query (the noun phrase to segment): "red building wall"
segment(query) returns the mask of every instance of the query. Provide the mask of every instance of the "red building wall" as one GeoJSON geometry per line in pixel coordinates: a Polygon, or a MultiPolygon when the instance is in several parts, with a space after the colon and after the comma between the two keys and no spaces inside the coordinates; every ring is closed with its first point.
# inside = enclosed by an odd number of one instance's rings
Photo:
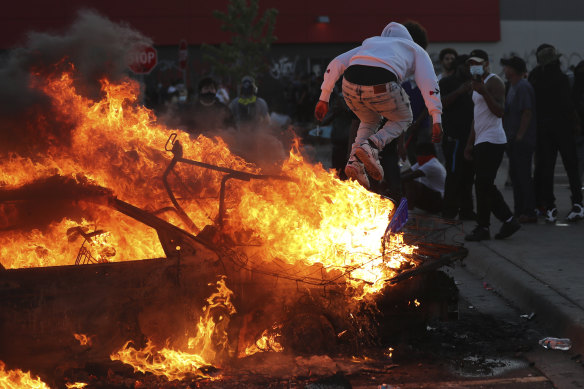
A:
{"type": "MultiPolygon", "coordinates": [[[[368,36],[379,35],[385,25],[391,21],[417,20],[428,30],[430,41],[437,42],[496,41],[500,39],[499,13],[499,0],[484,0],[480,2],[464,0],[415,0],[411,1],[371,0],[352,1],[340,0],[260,0],[261,8],[275,8],[279,10],[276,25],[277,43],[341,43],[359,42],[368,36]],[[317,23],[317,16],[329,16],[330,23],[317,23]]],[[[138,2],[129,2],[121,0],[31,0],[27,1],[14,1],[3,4],[0,14],[0,48],[11,48],[25,41],[26,31],[61,31],[73,21],[78,10],[84,8],[94,9],[116,22],[124,21],[153,39],[155,45],[176,45],[182,37],[192,45],[203,43],[216,43],[227,40],[228,35],[221,31],[219,21],[212,16],[213,9],[227,10],[227,0],[204,1],[196,0],[142,0],[138,2]]]]}

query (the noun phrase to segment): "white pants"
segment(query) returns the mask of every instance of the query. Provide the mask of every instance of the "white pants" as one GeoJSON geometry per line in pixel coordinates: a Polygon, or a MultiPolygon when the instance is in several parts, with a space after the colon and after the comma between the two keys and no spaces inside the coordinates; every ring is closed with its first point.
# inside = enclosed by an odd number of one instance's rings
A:
{"type": "Polygon", "coordinates": [[[369,139],[381,150],[394,139],[398,137],[407,129],[412,122],[412,113],[408,95],[397,82],[392,82],[371,86],[363,86],[352,83],[344,79],[342,86],[343,96],[348,106],[360,120],[356,138],[351,150],[351,156],[353,156],[355,148],[369,139]],[[381,129],[377,130],[382,118],[387,118],[387,122],[381,129]]]}

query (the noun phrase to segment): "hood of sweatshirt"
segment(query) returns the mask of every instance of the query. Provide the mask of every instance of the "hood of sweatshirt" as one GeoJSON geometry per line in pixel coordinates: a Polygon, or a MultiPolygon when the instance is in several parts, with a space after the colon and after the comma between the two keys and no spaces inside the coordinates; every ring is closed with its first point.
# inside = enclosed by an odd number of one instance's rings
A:
{"type": "Polygon", "coordinates": [[[407,39],[408,40],[413,41],[413,39],[406,28],[406,27],[399,23],[391,22],[384,29],[381,34],[381,37],[387,37],[407,39]]]}

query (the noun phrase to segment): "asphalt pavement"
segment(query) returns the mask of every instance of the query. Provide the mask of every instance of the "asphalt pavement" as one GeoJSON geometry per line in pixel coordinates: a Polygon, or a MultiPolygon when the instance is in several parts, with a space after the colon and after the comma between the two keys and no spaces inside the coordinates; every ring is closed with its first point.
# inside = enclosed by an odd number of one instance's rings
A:
{"type": "MultiPolygon", "coordinates": [[[[574,223],[568,223],[565,219],[571,208],[570,193],[566,181],[559,172],[555,186],[555,193],[559,215],[557,223],[548,225],[541,217],[536,224],[525,224],[516,234],[505,240],[490,240],[479,242],[465,242],[465,247],[469,248],[469,255],[464,261],[467,269],[479,277],[487,288],[491,288],[510,301],[527,315],[532,315],[548,332],[548,336],[571,339],[573,345],[571,352],[584,354],[584,220],[574,223]]],[[[497,185],[511,208],[513,204],[511,187],[504,187],[506,166],[501,167],[497,180],[497,185]]],[[[501,223],[492,216],[491,237],[499,230],[501,223]]],[[[475,222],[464,222],[464,231],[469,232],[474,228],[475,222]]]]}

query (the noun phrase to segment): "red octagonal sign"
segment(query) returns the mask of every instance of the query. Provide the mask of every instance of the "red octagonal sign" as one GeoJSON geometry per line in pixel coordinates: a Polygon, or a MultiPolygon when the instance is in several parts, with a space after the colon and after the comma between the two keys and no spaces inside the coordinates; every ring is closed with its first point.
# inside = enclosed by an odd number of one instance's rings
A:
{"type": "Polygon", "coordinates": [[[138,49],[130,54],[128,64],[130,70],[137,74],[146,74],[150,73],[157,63],[157,52],[155,48],[151,46],[145,46],[138,49]]]}

